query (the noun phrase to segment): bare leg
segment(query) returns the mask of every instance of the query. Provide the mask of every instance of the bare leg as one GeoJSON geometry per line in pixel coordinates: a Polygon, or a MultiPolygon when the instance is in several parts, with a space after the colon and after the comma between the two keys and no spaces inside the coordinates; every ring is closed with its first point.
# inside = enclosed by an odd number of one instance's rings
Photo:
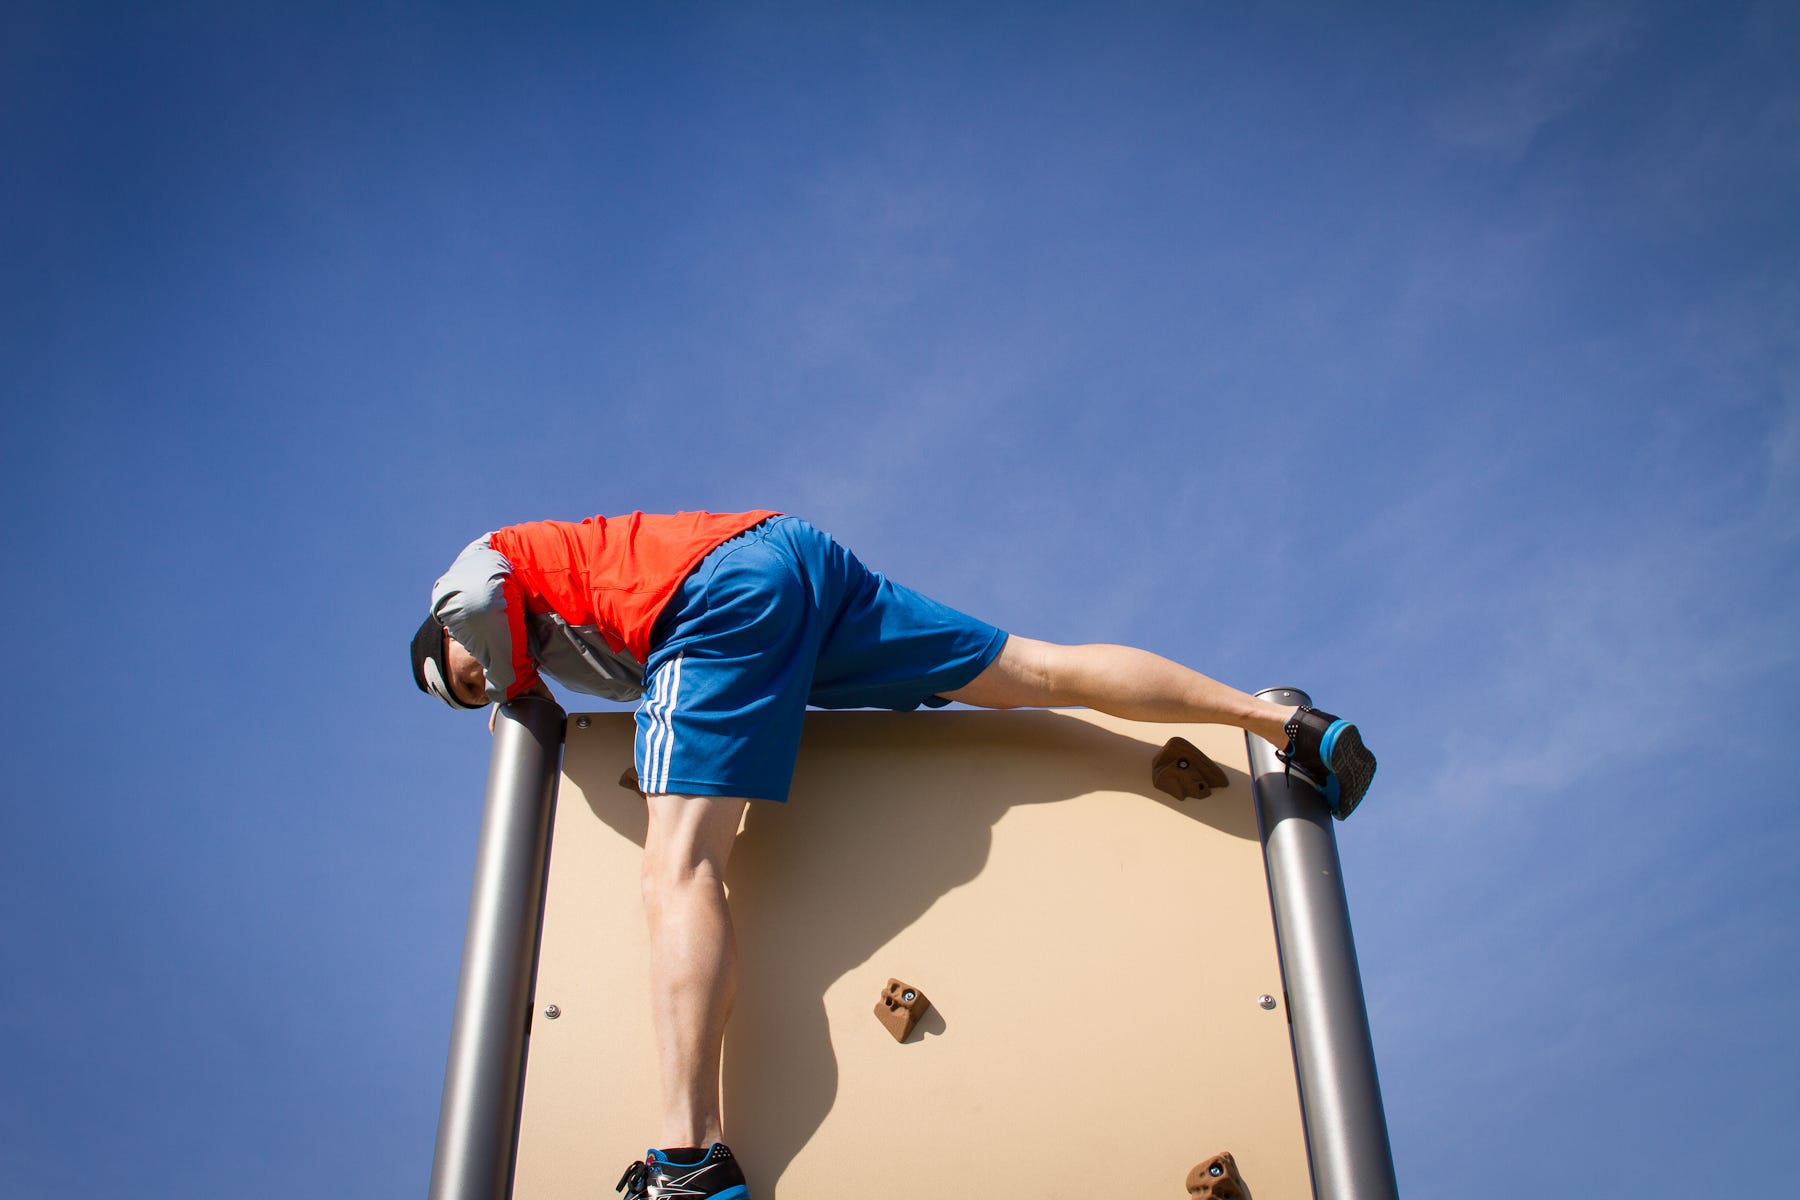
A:
{"type": "Polygon", "coordinates": [[[649,823],[643,863],[642,888],[649,928],[653,1023],[657,1043],[663,1103],[660,1147],[706,1146],[723,1138],[720,1093],[721,1042],[735,993],[737,967],[735,941],[724,883],[725,870],[747,801],[735,798],[657,794],[648,796],[649,823]]]}
{"type": "Polygon", "coordinates": [[[1279,746],[1287,745],[1283,726],[1296,709],[1262,701],[1158,655],[1125,646],[1101,644],[1068,646],[1011,636],[997,659],[966,687],[944,694],[946,698],[985,708],[1081,706],[1133,720],[1225,724],[1252,732],[1279,746]]]}

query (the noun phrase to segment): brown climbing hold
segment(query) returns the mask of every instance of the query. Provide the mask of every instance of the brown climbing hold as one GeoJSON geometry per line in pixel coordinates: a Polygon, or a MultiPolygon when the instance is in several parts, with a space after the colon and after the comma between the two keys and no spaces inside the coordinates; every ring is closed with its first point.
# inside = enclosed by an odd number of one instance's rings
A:
{"type": "Polygon", "coordinates": [[[1157,754],[1152,763],[1152,779],[1154,786],[1178,800],[1207,797],[1214,788],[1228,787],[1228,779],[1222,768],[1184,738],[1175,737],[1157,754]]]}
{"type": "Polygon", "coordinates": [[[1228,1152],[1221,1152],[1198,1164],[1187,1173],[1186,1188],[1188,1195],[1196,1200],[1250,1200],[1250,1194],[1239,1173],[1232,1155],[1228,1152]]]}
{"type": "Polygon", "coordinates": [[[897,1041],[904,1042],[930,1005],[928,998],[919,990],[899,980],[890,978],[874,1009],[875,1014],[897,1041]]]}

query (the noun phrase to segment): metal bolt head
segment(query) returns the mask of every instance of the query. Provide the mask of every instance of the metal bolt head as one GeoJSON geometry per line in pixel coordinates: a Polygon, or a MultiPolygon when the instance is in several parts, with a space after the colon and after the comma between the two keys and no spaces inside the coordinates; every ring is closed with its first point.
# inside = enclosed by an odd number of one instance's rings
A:
{"type": "Polygon", "coordinates": [[[1258,1003],[1261,1008],[1265,1010],[1273,1010],[1276,1006],[1276,1001],[1275,997],[1269,994],[1262,994],[1258,999],[1258,1003]]]}
{"type": "Polygon", "coordinates": [[[1215,1163],[1208,1168],[1208,1175],[1215,1177],[1222,1176],[1224,1172],[1222,1165],[1215,1163]]]}
{"type": "Polygon", "coordinates": [[[576,723],[577,728],[585,730],[589,728],[591,724],[590,718],[586,716],[577,716],[576,723]]]}
{"type": "Polygon", "coordinates": [[[544,1015],[547,1019],[556,1020],[560,1015],[560,1008],[554,1004],[548,1004],[544,1010],[544,1015]]]}
{"type": "Polygon", "coordinates": [[[909,989],[902,992],[902,998],[903,1002],[910,1003],[915,1000],[917,993],[913,990],[909,989]]]}

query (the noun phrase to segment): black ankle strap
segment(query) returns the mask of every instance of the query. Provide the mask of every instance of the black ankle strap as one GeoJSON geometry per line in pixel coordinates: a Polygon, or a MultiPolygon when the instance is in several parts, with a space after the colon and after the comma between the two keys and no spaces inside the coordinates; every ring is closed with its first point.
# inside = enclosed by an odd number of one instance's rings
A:
{"type": "Polygon", "coordinates": [[[1288,738],[1288,750],[1291,755],[1295,747],[1297,737],[1302,727],[1302,719],[1304,715],[1315,710],[1309,705],[1300,705],[1284,725],[1283,729],[1288,738]]]}

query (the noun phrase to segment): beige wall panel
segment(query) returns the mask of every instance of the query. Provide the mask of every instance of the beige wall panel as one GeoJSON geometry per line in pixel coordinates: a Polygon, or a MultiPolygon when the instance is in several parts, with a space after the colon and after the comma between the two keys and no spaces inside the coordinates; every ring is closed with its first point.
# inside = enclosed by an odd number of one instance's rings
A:
{"type": "MultiPolygon", "coordinates": [[[[1282,993],[1242,734],[1225,728],[1136,724],[1083,712],[810,713],[791,802],[751,805],[728,876],[743,961],[739,996],[725,1051],[726,1127],[758,1200],[848,1200],[916,1189],[945,1196],[983,1192],[998,1178],[1018,1197],[1181,1197],[1188,1167],[1220,1149],[1230,1149],[1260,1200],[1310,1195],[1285,1006],[1263,1011],[1257,996],[1282,993]],[[1180,804],[1150,786],[1150,758],[1178,732],[1227,769],[1230,788],[1180,804]],[[906,1044],[895,1043],[871,1012],[889,975],[922,988],[934,1009],[906,1044]]],[[[599,713],[584,731],[571,721],[554,838],[514,1195],[526,1200],[592,1198],[656,1137],[657,1096],[636,875],[645,825],[642,800],[616,783],[631,761],[631,716],[599,713]]]]}

